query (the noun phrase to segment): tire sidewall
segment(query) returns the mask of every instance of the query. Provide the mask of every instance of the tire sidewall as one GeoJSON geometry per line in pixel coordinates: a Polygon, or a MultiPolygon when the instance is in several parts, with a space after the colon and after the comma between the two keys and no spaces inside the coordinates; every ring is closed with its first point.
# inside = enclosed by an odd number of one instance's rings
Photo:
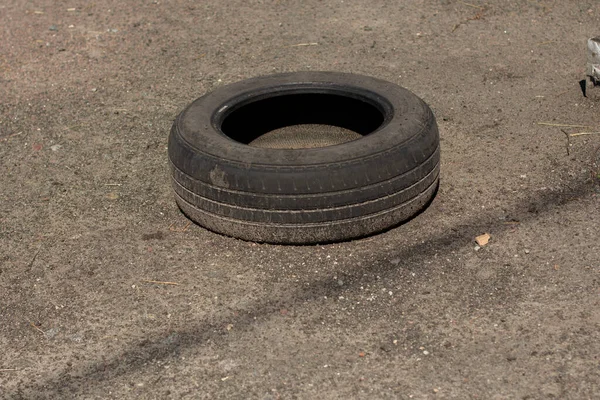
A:
{"type": "Polygon", "coordinates": [[[193,151],[202,153],[211,158],[248,166],[303,167],[365,159],[394,148],[428,130],[427,121],[431,120],[429,107],[419,98],[408,90],[393,84],[375,78],[352,74],[328,72],[301,72],[275,75],[246,80],[222,87],[197,99],[180,114],[175,123],[172,134],[179,135],[182,140],[182,145],[189,145],[193,151]],[[377,101],[383,105],[387,103],[391,108],[384,124],[376,131],[356,140],[327,147],[304,149],[268,149],[249,146],[233,140],[220,131],[214,122],[232,100],[256,96],[266,91],[310,86],[334,88],[341,91],[357,91],[368,94],[373,101],[377,101]]]}

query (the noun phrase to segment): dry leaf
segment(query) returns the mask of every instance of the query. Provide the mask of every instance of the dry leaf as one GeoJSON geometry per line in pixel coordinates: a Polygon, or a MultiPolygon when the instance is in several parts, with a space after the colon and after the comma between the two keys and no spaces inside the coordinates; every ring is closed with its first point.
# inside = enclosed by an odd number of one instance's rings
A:
{"type": "Polygon", "coordinates": [[[484,246],[488,243],[491,237],[488,233],[486,233],[476,237],[475,240],[479,246],[483,247],[484,246]]]}

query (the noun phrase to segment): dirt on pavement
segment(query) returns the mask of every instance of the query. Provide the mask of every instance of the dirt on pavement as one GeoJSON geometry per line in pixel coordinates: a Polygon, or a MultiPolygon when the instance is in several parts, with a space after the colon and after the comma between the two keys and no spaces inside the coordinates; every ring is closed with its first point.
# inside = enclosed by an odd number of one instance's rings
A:
{"type": "Polygon", "coordinates": [[[0,11],[0,399],[185,399],[208,398],[312,399],[365,398],[594,399],[600,397],[600,194],[597,178],[599,134],[566,135],[599,130],[600,86],[583,97],[578,81],[585,78],[586,38],[600,34],[600,6],[596,0],[461,1],[457,0],[374,1],[107,1],[3,0],[0,11]],[[194,99],[221,85],[260,75],[299,70],[328,70],[367,74],[405,86],[427,101],[435,112],[441,135],[442,163],[440,192],[427,210],[404,225],[368,239],[323,246],[279,246],[255,244],[221,236],[189,223],[176,206],[170,185],[166,151],[167,135],[175,115],[194,99]],[[489,244],[479,248],[474,237],[488,232],[489,244]]]}

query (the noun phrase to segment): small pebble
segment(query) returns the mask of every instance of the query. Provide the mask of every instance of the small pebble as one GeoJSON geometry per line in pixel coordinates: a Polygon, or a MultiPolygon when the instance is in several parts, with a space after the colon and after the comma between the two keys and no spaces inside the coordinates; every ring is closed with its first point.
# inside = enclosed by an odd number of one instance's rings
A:
{"type": "Polygon", "coordinates": [[[424,350],[423,353],[425,355],[429,355],[430,353],[426,350],[424,350]]]}
{"type": "Polygon", "coordinates": [[[476,245],[474,248],[475,251],[478,251],[482,248],[478,245],[476,245]]]}
{"type": "Polygon", "coordinates": [[[530,250],[528,249],[526,249],[524,250],[525,254],[529,254],[530,252],[530,250]]]}
{"type": "Polygon", "coordinates": [[[62,148],[62,145],[58,144],[57,144],[50,146],[50,149],[53,151],[57,151],[62,148]]]}
{"type": "Polygon", "coordinates": [[[52,328],[45,332],[44,333],[46,337],[46,338],[50,339],[54,338],[59,332],[59,329],[57,328],[52,328]]]}
{"type": "Polygon", "coordinates": [[[58,29],[56,25],[51,25],[49,28],[50,31],[58,31],[58,29]]]}

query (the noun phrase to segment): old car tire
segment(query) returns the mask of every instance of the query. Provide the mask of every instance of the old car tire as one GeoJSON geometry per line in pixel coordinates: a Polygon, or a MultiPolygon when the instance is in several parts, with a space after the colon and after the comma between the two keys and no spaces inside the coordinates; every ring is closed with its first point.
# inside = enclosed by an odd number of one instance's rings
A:
{"type": "Polygon", "coordinates": [[[331,242],[361,237],[390,228],[413,216],[431,200],[438,186],[440,156],[438,131],[434,116],[428,105],[408,90],[386,81],[360,75],[328,72],[298,72],[254,78],[218,88],[194,101],[176,119],[170,132],[168,150],[176,199],[180,208],[189,218],[212,231],[247,240],[261,242],[299,244],[331,242]],[[323,143],[317,140],[327,134],[311,134],[299,147],[285,139],[279,144],[263,147],[256,145],[265,134],[282,128],[293,127],[336,127],[355,136],[323,143]]]}

